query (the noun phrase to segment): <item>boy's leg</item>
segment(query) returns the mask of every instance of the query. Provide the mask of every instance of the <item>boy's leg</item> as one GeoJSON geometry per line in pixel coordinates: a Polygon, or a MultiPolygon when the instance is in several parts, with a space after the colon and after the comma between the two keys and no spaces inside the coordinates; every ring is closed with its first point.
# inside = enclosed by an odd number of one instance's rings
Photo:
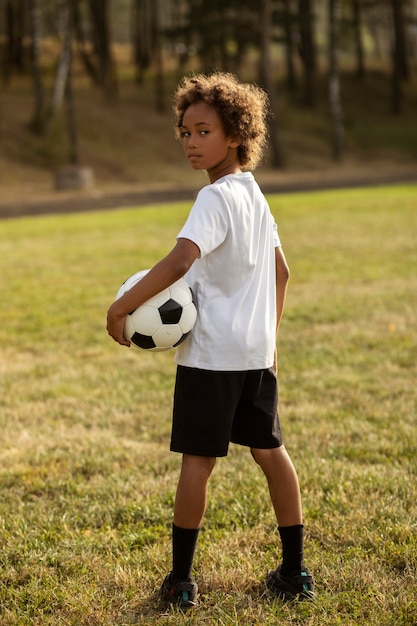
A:
{"type": "Polygon", "coordinates": [[[304,542],[301,498],[297,473],[284,446],[278,448],[268,449],[251,449],[252,455],[263,471],[267,480],[271,499],[277,519],[282,545],[282,565],[276,570],[271,570],[268,575],[267,582],[269,587],[281,598],[291,600],[297,596],[301,598],[312,598],[314,594],[314,583],[313,578],[308,570],[304,565],[304,542]]]}
{"type": "Polygon", "coordinates": [[[294,467],[285,447],[281,446],[273,449],[251,449],[252,454],[255,460],[261,467],[267,479],[270,494],[277,520],[283,549],[283,562],[281,568],[284,574],[296,570],[301,570],[303,563],[303,531],[302,508],[298,478],[294,467]]]}
{"type": "Polygon", "coordinates": [[[215,464],[217,458],[188,455],[184,454],[176,495],[174,511],[174,522],[172,528],[172,540],[173,562],[172,570],[167,576],[162,584],[161,593],[163,599],[186,610],[196,604],[197,586],[192,577],[192,569],[195,550],[200,526],[204,516],[206,505],[208,481],[215,464]]]}
{"type": "Polygon", "coordinates": [[[203,519],[206,507],[208,481],[217,459],[213,457],[196,456],[183,454],[181,470],[177,488],[174,510],[174,524],[179,527],[187,529],[194,529],[199,528],[203,519]]]}
{"type": "Polygon", "coordinates": [[[188,580],[192,578],[192,568],[195,550],[200,526],[203,519],[206,507],[208,481],[215,464],[216,458],[187,455],[183,455],[181,471],[176,493],[172,534],[173,564],[172,575],[179,580],[188,580]]]}
{"type": "Polygon", "coordinates": [[[285,527],[302,524],[302,509],[299,485],[297,474],[292,462],[283,444],[281,447],[270,449],[251,449],[252,456],[260,466],[266,477],[268,484],[271,499],[279,526],[285,527]]]}

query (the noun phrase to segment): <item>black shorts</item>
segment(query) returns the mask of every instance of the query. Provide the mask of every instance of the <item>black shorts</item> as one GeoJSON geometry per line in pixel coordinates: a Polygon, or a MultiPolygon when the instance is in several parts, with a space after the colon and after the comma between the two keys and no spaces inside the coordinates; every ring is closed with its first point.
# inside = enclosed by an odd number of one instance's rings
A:
{"type": "Polygon", "coordinates": [[[275,372],[271,369],[248,371],[214,371],[178,366],[175,387],[171,444],[172,451],[193,455],[216,457],[227,456],[229,441],[252,448],[269,449],[282,446],[282,437],[277,409],[278,399],[278,388],[275,372]]]}

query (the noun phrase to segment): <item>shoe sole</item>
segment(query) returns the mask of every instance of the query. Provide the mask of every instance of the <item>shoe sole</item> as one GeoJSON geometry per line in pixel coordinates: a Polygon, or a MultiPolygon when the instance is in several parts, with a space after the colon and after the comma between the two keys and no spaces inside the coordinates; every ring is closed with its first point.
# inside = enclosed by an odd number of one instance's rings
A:
{"type": "Polygon", "coordinates": [[[277,578],[274,570],[270,570],[267,575],[266,581],[266,585],[269,590],[276,598],[286,602],[301,601],[313,601],[315,597],[315,591],[305,590],[298,592],[294,592],[289,589],[277,587],[280,581],[283,585],[287,585],[287,583],[277,578]]]}

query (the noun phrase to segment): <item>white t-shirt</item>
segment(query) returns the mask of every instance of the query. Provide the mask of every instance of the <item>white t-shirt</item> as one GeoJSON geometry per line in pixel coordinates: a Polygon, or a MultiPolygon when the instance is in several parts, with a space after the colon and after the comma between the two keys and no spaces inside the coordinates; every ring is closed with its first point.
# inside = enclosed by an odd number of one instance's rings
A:
{"type": "Polygon", "coordinates": [[[179,365],[219,371],[244,371],[272,367],[276,342],[275,249],[280,243],[276,225],[265,198],[251,172],[226,175],[201,189],[191,210],[188,219],[177,237],[192,240],[200,249],[200,256],[193,264],[185,278],[193,290],[197,304],[198,314],[195,326],[189,337],[177,348],[175,360],[179,365]]]}

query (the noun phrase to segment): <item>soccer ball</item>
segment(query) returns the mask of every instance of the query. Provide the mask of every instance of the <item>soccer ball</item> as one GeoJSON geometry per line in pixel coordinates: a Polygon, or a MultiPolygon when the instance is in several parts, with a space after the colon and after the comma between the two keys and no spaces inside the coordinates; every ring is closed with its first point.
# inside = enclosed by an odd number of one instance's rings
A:
{"type": "MultiPolygon", "coordinates": [[[[173,284],[148,300],[134,311],[126,316],[124,330],[124,335],[135,347],[152,351],[162,351],[178,346],[190,333],[196,321],[197,312],[192,291],[186,281],[181,278],[173,284]]],[[[118,290],[116,297],[118,299],[146,275],[149,270],[143,270],[129,277],[118,290]]]]}

